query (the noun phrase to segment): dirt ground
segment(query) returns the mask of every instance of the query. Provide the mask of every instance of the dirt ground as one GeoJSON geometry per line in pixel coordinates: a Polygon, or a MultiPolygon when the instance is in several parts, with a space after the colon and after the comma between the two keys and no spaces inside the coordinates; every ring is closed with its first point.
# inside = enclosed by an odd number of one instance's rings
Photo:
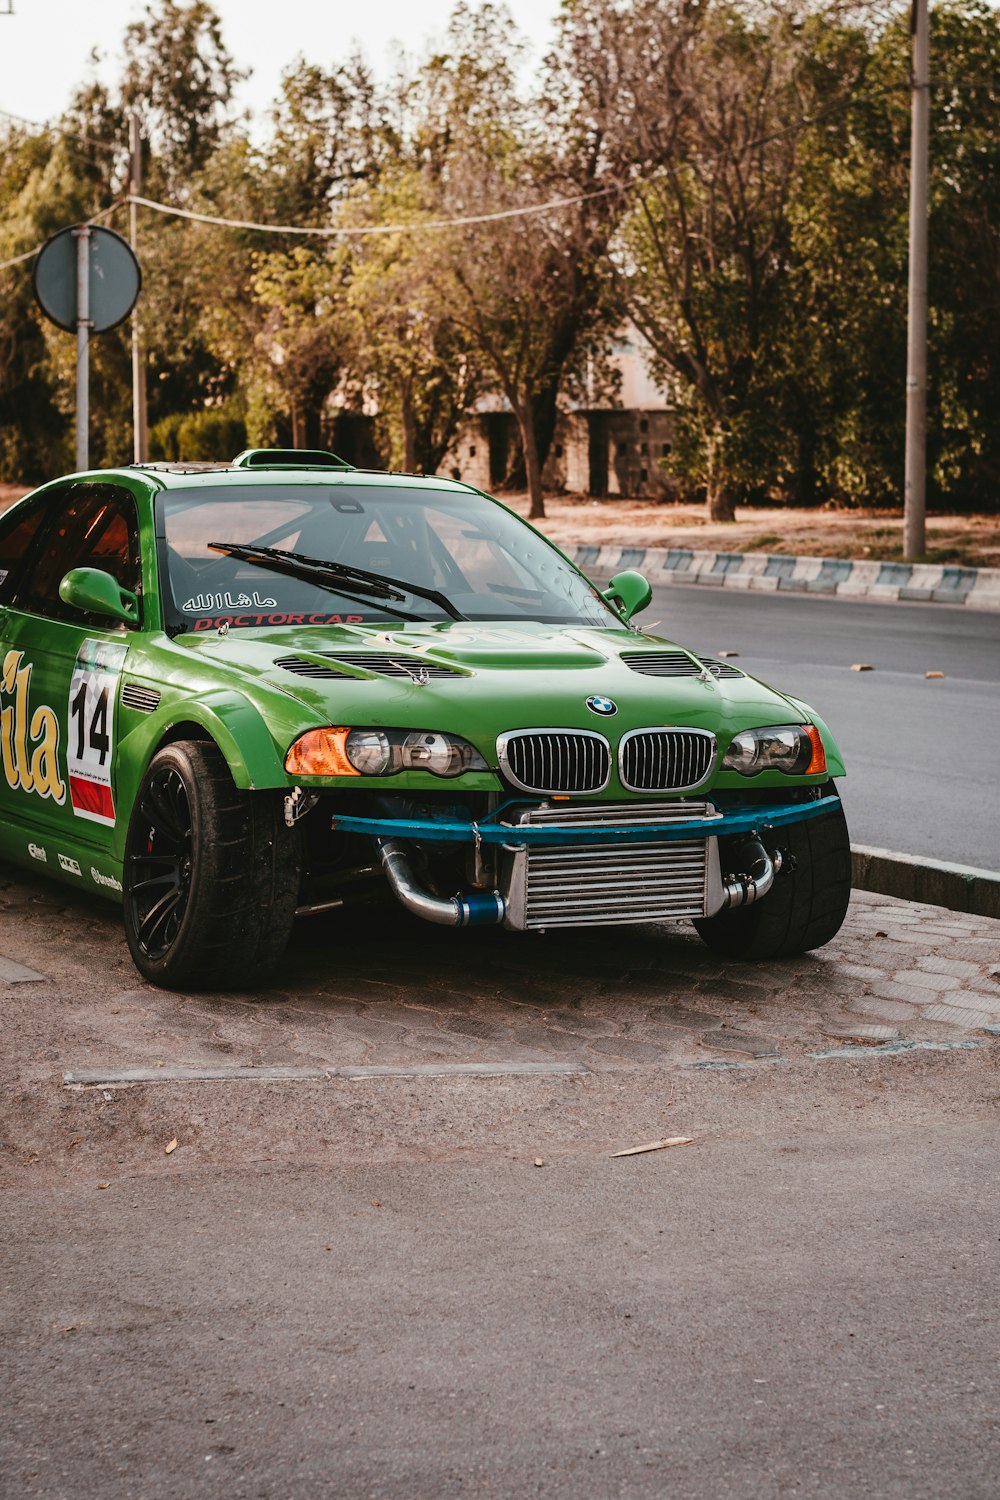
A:
{"type": "MultiPolygon", "coordinates": [[[[546,516],[540,527],[562,548],[586,543],[629,546],[674,547],[741,552],[765,551],[797,555],[894,561],[902,558],[903,519],[901,511],[839,511],[820,509],[740,508],[733,524],[708,522],[703,506],[628,499],[594,500],[587,496],[546,496],[546,516]]],[[[931,515],[927,518],[928,562],[1000,568],[1000,515],[931,515]]],[[[0,512],[28,491],[23,487],[0,483],[0,512]]],[[[512,495],[503,498],[526,516],[528,508],[527,495],[512,495]]]]}
{"type": "MultiPolygon", "coordinates": [[[[837,511],[821,509],[739,508],[734,523],[710,523],[702,506],[638,500],[595,500],[581,496],[546,497],[546,516],[540,527],[559,545],[595,544],[778,553],[795,555],[895,561],[902,558],[903,520],[901,511],[837,511]]],[[[932,515],[927,516],[927,562],[1000,568],[1000,515],[932,515]]],[[[514,496],[513,503],[526,516],[527,496],[514,496]]]]}

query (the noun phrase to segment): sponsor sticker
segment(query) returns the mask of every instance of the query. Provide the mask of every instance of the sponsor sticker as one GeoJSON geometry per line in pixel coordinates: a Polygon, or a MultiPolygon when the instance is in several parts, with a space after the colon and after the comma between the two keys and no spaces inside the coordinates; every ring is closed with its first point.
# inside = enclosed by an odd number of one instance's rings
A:
{"type": "Polygon", "coordinates": [[[182,607],[186,612],[199,613],[216,610],[229,610],[253,608],[262,609],[274,607],[277,602],[275,598],[269,596],[263,597],[255,590],[250,596],[243,591],[234,598],[229,592],[210,594],[199,593],[184,603],[182,607]]]}
{"type": "Polygon", "coordinates": [[[114,746],[115,709],[119,676],[128,648],[127,643],[87,639],[80,645],[71,679],[67,716],[68,728],[67,761],[71,802],[75,816],[109,826],[116,822],[111,783],[111,770],[114,746]]]}
{"type": "Polygon", "coordinates": [[[193,620],[193,630],[198,631],[218,630],[224,626],[242,628],[254,626],[347,624],[362,624],[366,618],[362,615],[345,615],[337,613],[274,613],[247,613],[236,615],[221,615],[193,620]]]}
{"type": "Polygon", "coordinates": [[[122,886],[119,880],[112,876],[102,873],[95,867],[91,865],[89,873],[92,879],[98,886],[109,888],[121,893],[122,886]]]}
{"type": "Polygon", "coordinates": [[[27,845],[28,853],[32,858],[41,862],[47,862],[47,851],[41,846],[32,842],[27,845]]]}
{"type": "Polygon", "coordinates": [[[82,876],[82,871],[80,865],[76,860],[59,852],[58,859],[60,866],[65,872],[78,876],[82,876]]]}
{"type": "Polygon", "coordinates": [[[5,779],[12,790],[22,790],[61,804],[65,799],[66,788],[59,774],[59,726],[56,714],[49,705],[37,705],[32,712],[29,705],[33,664],[24,662],[22,652],[13,649],[6,652],[0,671],[0,755],[5,779]]]}

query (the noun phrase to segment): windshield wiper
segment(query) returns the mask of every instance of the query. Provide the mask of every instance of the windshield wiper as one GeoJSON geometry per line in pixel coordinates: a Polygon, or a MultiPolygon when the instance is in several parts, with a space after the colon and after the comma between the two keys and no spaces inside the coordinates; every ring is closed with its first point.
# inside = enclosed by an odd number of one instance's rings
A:
{"type": "Polygon", "coordinates": [[[453,619],[461,621],[466,619],[442,592],[391,577],[277,548],[231,543],[206,543],[210,549],[226,553],[234,557],[304,581],[311,581],[358,603],[374,598],[382,601],[388,612],[404,620],[424,621],[425,617],[402,612],[383,602],[387,600],[403,600],[407,593],[436,604],[453,619]]]}

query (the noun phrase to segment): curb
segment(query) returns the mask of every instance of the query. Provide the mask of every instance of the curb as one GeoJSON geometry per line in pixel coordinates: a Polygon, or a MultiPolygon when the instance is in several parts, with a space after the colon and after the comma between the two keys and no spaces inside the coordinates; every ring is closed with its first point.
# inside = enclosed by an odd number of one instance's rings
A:
{"type": "Polygon", "coordinates": [[[956,911],[1000,920],[1000,874],[975,868],[910,856],[883,849],[852,845],[852,881],[855,888],[923,904],[939,906],[956,911]]]}
{"type": "Polygon", "coordinates": [[[1000,611],[1000,569],[836,559],[792,555],[630,547],[617,545],[578,545],[567,553],[578,567],[612,571],[631,568],[644,570],[652,581],[731,587],[770,592],[793,592],[879,600],[947,604],[981,610],[1000,611]]]}

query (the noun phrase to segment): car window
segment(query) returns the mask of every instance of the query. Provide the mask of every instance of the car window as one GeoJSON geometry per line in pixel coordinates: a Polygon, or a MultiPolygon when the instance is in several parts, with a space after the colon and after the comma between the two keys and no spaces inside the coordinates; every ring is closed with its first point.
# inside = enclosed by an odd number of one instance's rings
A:
{"type": "Polygon", "coordinates": [[[51,515],[35,550],[30,570],[16,588],[17,607],[45,616],[99,628],[114,628],[108,617],[85,612],[64,604],[58,593],[60,581],[69,570],[83,567],[96,568],[110,573],[122,587],[138,594],[142,591],[137,517],[134,499],[128,491],[112,485],[77,485],[69,492],[57,513],[51,515]]]}
{"type": "Polygon", "coordinates": [[[7,603],[12,596],[20,575],[21,567],[51,508],[58,498],[50,494],[17,506],[14,511],[0,519],[0,604],[7,603]]]}
{"type": "Polygon", "coordinates": [[[169,593],[164,602],[167,615],[184,629],[207,629],[224,622],[239,627],[288,623],[357,623],[405,618],[446,619],[450,612],[418,591],[434,591],[445,596],[460,616],[477,620],[532,620],[605,626],[615,619],[592,586],[534,531],[500,505],[476,494],[442,490],[429,483],[417,487],[344,485],[288,488],[202,489],[159,496],[163,508],[169,593]],[[361,587],[326,585],[213,550],[211,542],[274,548],[399,581],[397,612],[361,587]]]}

